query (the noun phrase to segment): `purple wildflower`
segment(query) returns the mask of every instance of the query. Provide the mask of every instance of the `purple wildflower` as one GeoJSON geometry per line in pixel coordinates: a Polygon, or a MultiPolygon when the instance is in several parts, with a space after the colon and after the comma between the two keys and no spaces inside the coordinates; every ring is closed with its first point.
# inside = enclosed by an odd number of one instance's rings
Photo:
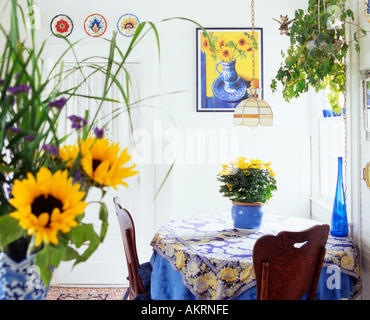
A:
{"type": "Polygon", "coordinates": [[[12,87],[8,87],[8,92],[13,95],[19,94],[20,93],[24,93],[28,94],[31,87],[24,84],[22,84],[12,87]]]}
{"type": "Polygon", "coordinates": [[[6,130],[8,130],[14,133],[22,133],[22,129],[11,126],[6,128],[8,129],[6,130]]]}
{"type": "Polygon", "coordinates": [[[104,128],[99,129],[97,126],[94,130],[94,131],[96,138],[100,139],[104,137],[104,128]]]}
{"type": "Polygon", "coordinates": [[[48,105],[50,108],[55,107],[59,109],[60,111],[63,108],[68,100],[68,99],[61,97],[63,98],[61,98],[57,100],[51,101],[48,105]]]}
{"type": "Polygon", "coordinates": [[[82,183],[83,181],[83,177],[80,171],[77,169],[75,172],[73,179],[73,183],[82,183]]]}
{"type": "Polygon", "coordinates": [[[44,144],[42,148],[44,150],[54,156],[57,156],[59,153],[59,149],[55,145],[49,144],[44,144]]]}
{"type": "Polygon", "coordinates": [[[72,122],[72,129],[77,129],[77,130],[81,128],[87,124],[87,120],[81,117],[74,115],[70,116],[67,118],[70,119],[72,122]]]}
{"type": "Polygon", "coordinates": [[[30,142],[35,140],[36,138],[36,136],[32,134],[29,135],[24,137],[24,141],[29,141],[30,142]]]}

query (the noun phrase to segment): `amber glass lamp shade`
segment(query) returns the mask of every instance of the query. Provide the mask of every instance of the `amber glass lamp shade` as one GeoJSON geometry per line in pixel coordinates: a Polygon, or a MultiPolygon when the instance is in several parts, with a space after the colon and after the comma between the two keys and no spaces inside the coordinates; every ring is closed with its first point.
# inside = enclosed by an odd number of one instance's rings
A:
{"type": "Polygon", "coordinates": [[[255,126],[259,124],[263,126],[273,126],[273,114],[271,108],[268,103],[261,99],[258,96],[262,88],[248,88],[247,91],[250,96],[249,98],[240,102],[236,107],[234,113],[234,125],[239,126],[255,126]]]}

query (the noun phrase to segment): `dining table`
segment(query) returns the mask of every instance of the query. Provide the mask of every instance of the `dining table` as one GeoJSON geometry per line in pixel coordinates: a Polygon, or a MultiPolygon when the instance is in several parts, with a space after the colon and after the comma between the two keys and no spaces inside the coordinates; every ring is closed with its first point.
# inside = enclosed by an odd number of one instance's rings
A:
{"type": "MultiPolygon", "coordinates": [[[[156,300],[256,300],[256,282],[252,257],[254,244],[261,236],[269,234],[275,235],[282,231],[301,231],[321,223],[317,221],[300,217],[265,214],[259,229],[250,233],[235,228],[230,213],[226,212],[202,214],[173,219],[158,229],[151,242],[153,252],[150,262],[152,266],[151,285],[151,299],[156,300]]],[[[361,294],[361,279],[360,274],[359,251],[351,236],[339,237],[329,235],[326,246],[326,251],[315,299],[324,300],[356,299],[361,294]]]]}

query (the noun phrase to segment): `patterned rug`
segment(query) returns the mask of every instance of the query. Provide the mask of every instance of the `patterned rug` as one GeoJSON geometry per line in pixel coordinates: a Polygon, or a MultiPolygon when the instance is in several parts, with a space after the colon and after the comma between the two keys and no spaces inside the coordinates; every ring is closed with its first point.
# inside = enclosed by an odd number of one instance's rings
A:
{"type": "Polygon", "coordinates": [[[127,288],[119,287],[103,287],[105,288],[97,287],[73,287],[51,286],[46,296],[46,300],[122,300],[126,292],[127,288]]]}

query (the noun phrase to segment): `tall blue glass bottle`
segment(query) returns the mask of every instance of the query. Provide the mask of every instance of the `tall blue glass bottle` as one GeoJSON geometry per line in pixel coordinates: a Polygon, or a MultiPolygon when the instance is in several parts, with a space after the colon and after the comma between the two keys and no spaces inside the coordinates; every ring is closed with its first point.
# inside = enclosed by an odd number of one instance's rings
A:
{"type": "Polygon", "coordinates": [[[338,157],[338,175],[336,191],[333,209],[332,215],[331,226],[331,235],[335,236],[344,237],[348,235],[348,224],[347,217],[346,202],[343,184],[342,161],[342,157],[338,157]]]}

